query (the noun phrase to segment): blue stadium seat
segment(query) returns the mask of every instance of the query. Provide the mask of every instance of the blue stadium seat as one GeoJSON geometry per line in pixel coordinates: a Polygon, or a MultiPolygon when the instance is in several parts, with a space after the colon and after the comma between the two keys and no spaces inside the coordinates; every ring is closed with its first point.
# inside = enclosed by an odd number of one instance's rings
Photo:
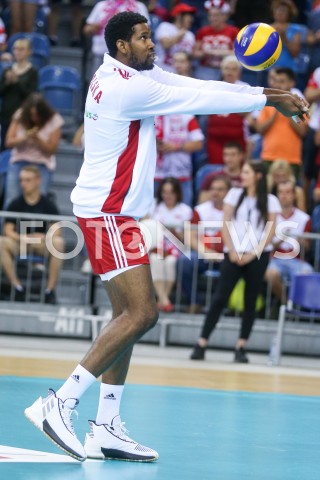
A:
{"type": "Polygon", "coordinates": [[[40,69],[39,74],[39,89],[53,108],[63,115],[72,116],[76,115],[76,99],[81,87],[81,82],[79,73],[75,68],[63,66],[57,66],[49,65],[40,69]]]}
{"type": "MultiPolygon", "coordinates": [[[[312,321],[316,319],[320,320],[320,274],[318,271],[317,273],[297,275],[293,277],[289,290],[288,300],[287,305],[281,305],[278,320],[278,325],[275,345],[274,360],[274,365],[279,365],[281,356],[283,335],[286,318],[299,318],[312,321]]],[[[311,331],[309,335],[313,335],[311,331]]]]}
{"type": "Polygon", "coordinates": [[[13,45],[16,40],[26,38],[30,40],[32,47],[32,55],[30,59],[32,63],[36,68],[40,68],[47,65],[49,59],[50,53],[50,43],[46,35],[41,34],[36,32],[30,33],[19,32],[11,36],[8,41],[8,51],[12,52],[13,45]]]}

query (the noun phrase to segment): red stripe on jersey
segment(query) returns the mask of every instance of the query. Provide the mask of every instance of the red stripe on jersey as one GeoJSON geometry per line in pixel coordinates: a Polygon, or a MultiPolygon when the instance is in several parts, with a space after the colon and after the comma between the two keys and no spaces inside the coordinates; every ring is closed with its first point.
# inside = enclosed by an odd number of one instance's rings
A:
{"type": "Polygon", "coordinates": [[[106,213],[121,213],[122,206],[132,181],[133,171],[137,156],[140,125],[140,120],[130,122],[128,141],[126,148],[119,157],[117,165],[116,174],[109,194],[102,207],[102,211],[106,213]]]}

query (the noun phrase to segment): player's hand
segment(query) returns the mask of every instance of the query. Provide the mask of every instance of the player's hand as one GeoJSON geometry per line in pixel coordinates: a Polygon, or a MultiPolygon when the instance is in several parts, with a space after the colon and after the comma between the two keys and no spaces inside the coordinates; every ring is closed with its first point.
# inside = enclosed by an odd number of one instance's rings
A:
{"type": "Polygon", "coordinates": [[[304,122],[306,117],[310,118],[309,107],[308,102],[304,99],[295,94],[287,93],[282,94],[273,94],[267,95],[267,106],[272,106],[285,116],[288,117],[296,117],[300,120],[304,122]]]}

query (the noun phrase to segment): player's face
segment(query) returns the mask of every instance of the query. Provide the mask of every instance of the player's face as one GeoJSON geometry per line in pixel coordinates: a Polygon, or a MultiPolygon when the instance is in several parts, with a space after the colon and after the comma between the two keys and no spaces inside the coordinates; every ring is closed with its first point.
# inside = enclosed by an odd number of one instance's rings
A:
{"type": "Polygon", "coordinates": [[[142,23],[134,26],[134,32],[128,45],[129,51],[128,58],[128,62],[129,66],[139,71],[148,70],[153,69],[154,65],[155,58],[155,54],[154,50],[155,46],[151,39],[151,30],[147,24],[142,23]]]}

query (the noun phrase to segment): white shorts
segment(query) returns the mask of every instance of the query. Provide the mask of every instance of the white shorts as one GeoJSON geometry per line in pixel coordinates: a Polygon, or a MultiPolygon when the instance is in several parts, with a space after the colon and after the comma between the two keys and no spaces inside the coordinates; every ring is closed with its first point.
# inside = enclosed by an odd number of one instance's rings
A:
{"type": "Polygon", "coordinates": [[[139,265],[134,265],[121,268],[113,270],[103,274],[100,274],[100,277],[102,281],[109,281],[114,278],[114,277],[131,269],[136,267],[141,266],[141,264],[139,265]]]}

